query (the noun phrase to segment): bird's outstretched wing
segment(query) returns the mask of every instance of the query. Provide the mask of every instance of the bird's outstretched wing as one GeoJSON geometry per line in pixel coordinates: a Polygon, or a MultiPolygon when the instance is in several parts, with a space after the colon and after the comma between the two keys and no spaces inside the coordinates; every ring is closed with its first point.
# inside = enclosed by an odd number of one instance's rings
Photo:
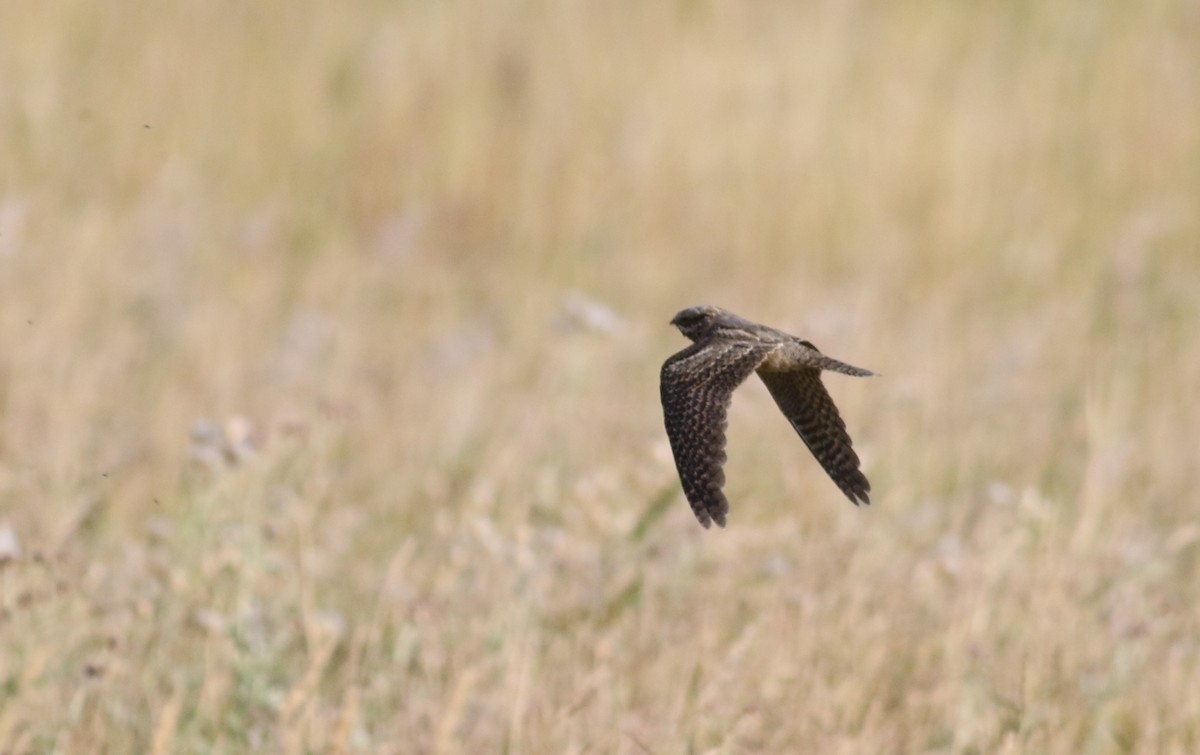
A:
{"type": "Polygon", "coordinates": [[[727,413],[733,390],[752,373],[778,344],[725,340],[712,340],[695,343],[667,359],[661,370],[660,387],[666,429],[685,494],[699,522],[708,529],[713,521],[724,528],[729,505],[723,492],[727,413]]]}
{"type": "MultiPolygon", "coordinates": [[[[759,375],[784,414],[830,477],[854,504],[869,503],[870,484],[860,468],[860,461],[852,446],[852,442],[836,407],[820,379],[820,370],[814,367],[804,367],[795,370],[779,371],[759,371],[759,375]]],[[[864,369],[861,373],[872,374],[864,369]]]]}

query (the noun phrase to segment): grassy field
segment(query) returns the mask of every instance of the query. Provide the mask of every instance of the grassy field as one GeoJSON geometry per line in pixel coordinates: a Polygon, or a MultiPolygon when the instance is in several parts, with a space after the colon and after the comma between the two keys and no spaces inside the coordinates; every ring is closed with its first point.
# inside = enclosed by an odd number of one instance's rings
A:
{"type": "Polygon", "coordinates": [[[7,753],[1200,753],[1200,7],[1192,0],[973,3],[744,0],[157,3],[61,1],[7,7],[0,28],[0,751],[7,753]],[[678,308],[709,302],[810,338],[830,355],[883,373],[872,380],[827,376],[874,484],[873,507],[852,508],[818,467],[757,380],[738,393],[730,414],[729,529],[703,531],[684,503],[662,427],[657,369],[685,340],[666,323],[678,308]]]}

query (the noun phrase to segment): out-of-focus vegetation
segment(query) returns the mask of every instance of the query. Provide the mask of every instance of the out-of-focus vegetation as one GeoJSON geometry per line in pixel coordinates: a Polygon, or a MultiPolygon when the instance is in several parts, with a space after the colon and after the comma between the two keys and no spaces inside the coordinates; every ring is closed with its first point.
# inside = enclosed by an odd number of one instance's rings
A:
{"type": "Polygon", "coordinates": [[[1195,2],[630,2],[93,3],[12,4],[0,24],[0,749],[6,752],[427,752],[1192,753],[1200,751],[1200,509],[1195,436],[1200,420],[1200,10],[1195,2]],[[756,380],[737,395],[730,417],[729,529],[703,532],[681,498],[656,402],[658,365],[685,341],[666,324],[677,308],[707,301],[802,335],[835,356],[884,374],[869,381],[827,377],[874,482],[874,507],[855,511],[821,472],[756,380]]]}

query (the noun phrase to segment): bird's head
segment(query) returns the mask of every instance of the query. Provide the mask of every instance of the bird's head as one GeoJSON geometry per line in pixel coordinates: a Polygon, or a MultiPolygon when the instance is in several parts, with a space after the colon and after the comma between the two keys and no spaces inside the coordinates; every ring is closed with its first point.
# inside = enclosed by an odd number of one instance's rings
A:
{"type": "Polygon", "coordinates": [[[687,308],[677,313],[670,323],[679,329],[682,334],[694,341],[709,335],[720,326],[721,321],[730,316],[726,311],[714,306],[706,305],[700,305],[687,308]]]}

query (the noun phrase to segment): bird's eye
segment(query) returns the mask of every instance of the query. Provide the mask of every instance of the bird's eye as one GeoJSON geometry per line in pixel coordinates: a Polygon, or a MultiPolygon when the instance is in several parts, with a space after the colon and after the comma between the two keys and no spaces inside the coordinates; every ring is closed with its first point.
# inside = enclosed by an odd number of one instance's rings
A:
{"type": "Polygon", "coordinates": [[[713,319],[712,313],[705,310],[697,310],[693,309],[680,312],[672,322],[678,326],[690,330],[697,330],[702,328],[713,319]]]}

